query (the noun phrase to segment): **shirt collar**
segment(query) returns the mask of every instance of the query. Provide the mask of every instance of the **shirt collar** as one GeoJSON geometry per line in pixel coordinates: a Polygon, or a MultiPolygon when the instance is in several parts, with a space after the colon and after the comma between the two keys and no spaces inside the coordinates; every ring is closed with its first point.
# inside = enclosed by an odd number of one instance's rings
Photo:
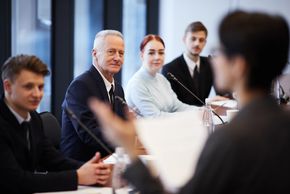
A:
{"type": "Polygon", "coordinates": [[[108,81],[98,68],[94,65],[93,65],[99,73],[101,76],[105,84],[106,89],[109,94],[110,88],[111,90],[111,85],[113,85],[113,90],[115,90],[115,86],[114,79],[113,79],[112,83],[108,81]]]}
{"type": "Polygon", "coordinates": [[[19,124],[21,124],[25,121],[29,122],[31,120],[31,116],[29,112],[28,113],[27,118],[25,119],[21,116],[15,111],[14,110],[9,104],[5,102],[7,106],[12,113],[16,118],[19,124]]]}
{"type": "Polygon", "coordinates": [[[192,76],[193,76],[193,72],[196,65],[199,71],[200,65],[200,57],[199,57],[197,62],[196,63],[191,59],[184,53],[183,52],[183,56],[186,63],[188,67],[189,71],[191,75],[192,76]]]}

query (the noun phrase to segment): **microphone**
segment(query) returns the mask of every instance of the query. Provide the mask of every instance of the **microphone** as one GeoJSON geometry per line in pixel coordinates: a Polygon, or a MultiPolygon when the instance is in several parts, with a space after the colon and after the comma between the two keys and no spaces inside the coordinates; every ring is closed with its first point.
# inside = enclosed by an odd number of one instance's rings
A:
{"type": "Polygon", "coordinates": [[[95,135],[92,131],[88,129],[86,125],[81,121],[80,120],[74,113],[70,108],[66,107],[65,110],[67,114],[68,114],[70,118],[74,119],[79,124],[81,128],[85,130],[101,147],[110,155],[112,155],[112,151],[95,135]]]}
{"type": "MultiPolygon", "coordinates": [[[[182,83],[171,73],[169,72],[166,74],[168,75],[170,79],[174,80],[176,82],[181,86],[196,99],[204,105],[206,104],[197,96],[191,91],[182,83]]],[[[222,123],[222,124],[226,124],[225,123],[221,117],[213,110],[211,110],[214,115],[217,116],[222,123]]]]}
{"type": "Polygon", "coordinates": [[[122,97],[115,95],[115,99],[121,102],[122,105],[128,107],[128,109],[132,110],[133,112],[137,114],[137,115],[142,117],[143,116],[139,110],[135,108],[130,107],[127,103],[122,97]]]}
{"type": "Polygon", "coordinates": [[[182,83],[171,73],[169,71],[167,74],[169,77],[171,79],[178,83],[180,85],[188,92],[193,96],[196,98],[194,99],[196,99],[204,105],[206,104],[197,96],[191,91],[182,83]]]}
{"type": "Polygon", "coordinates": [[[115,95],[115,99],[120,101],[123,106],[128,106],[126,102],[122,97],[115,95]]]}

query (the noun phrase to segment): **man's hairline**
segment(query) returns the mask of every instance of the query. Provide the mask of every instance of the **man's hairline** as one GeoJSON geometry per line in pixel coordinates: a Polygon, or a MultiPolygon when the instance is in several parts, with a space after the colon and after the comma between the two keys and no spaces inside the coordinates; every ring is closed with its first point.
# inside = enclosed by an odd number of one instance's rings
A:
{"type": "Polygon", "coordinates": [[[8,80],[12,83],[18,78],[21,73],[25,70],[35,74],[38,75],[42,76],[44,78],[47,76],[49,76],[42,73],[39,73],[29,69],[25,68],[24,68],[22,69],[17,73],[16,73],[9,78],[10,77],[7,77],[3,79],[2,78],[2,82],[6,81],[4,80],[8,80]]]}
{"type": "MultiPolygon", "coordinates": [[[[124,43],[124,39],[123,36],[116,34],[105,34],[107,35],[96,37],[94,40],[94,42],[98,39],[97,38],[99,39],[98,42],[103,43],[104,43],[108,36],[109,37],[110,36],[115,37],[119,37],[124,43]]],[[[93,49],[95,49],[99,50],[100,47],[97,47],[94,43],[93,47],[93,49]]],[[[99,46],[101,44],[97,45],[99,46]]]]}

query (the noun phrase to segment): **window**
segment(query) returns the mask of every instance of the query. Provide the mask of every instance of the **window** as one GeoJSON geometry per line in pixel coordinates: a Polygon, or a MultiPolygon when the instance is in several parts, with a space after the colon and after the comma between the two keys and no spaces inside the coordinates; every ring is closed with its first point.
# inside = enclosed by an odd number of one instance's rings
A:
{"type": "MultiPolygon", "coordinates": [[[[50,42],[51,38],[50,34],[51,18],[51,0],[13,0],[12,3],[12,55],[22,54],[26,54],[35,55],[48,65],[49,69],[51,69],[51,60],[50,62],[51,54],[51,49],[50,42]]],[[[38,109],[39,112],[46,111],[50,111],[51,99],[51,77],[47,76],[45,79],[44,97],[38,109]]]]}
{"type": "Polygon", "coordinates": [[[75,77],[82,73],[89,68],[92,64],[92,60],[91,53],[95,36],[95,34],[103,28],[103,0],[75,0],[75,17],[74,52],[74,77],[75,77]]]}
{"type": "Polygon", "coordinates": [[[125,59],[124,64],[122,68],[122,84],[125,89],[127,83],[134,73],[140,68],[141,64],[140,56],[139,51],[139,46],[146,32],[146,0],[123,0],[123,33],[125,41],[125,59]]]}

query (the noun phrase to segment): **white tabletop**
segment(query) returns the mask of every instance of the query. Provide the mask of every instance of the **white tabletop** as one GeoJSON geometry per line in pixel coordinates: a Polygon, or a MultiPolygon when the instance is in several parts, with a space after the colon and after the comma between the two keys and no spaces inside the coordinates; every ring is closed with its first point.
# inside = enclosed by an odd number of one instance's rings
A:
{"type": "MultiPolygon", "coordinates": [[[[68,191],[54,192],[36,193],[34,194],[112,194],[112,188],[110,187],[96,187],[82,186],[78,186],[78,190],[72,191],[68,191]]],[[[125,187],[125,188],[118,189],[114,192],[117,194],[128,194],[129,192],[129,188],[125,187]]]]}
{"type": "MultiPolygon", "coordinates": [[[[108,187],[92,187],[84,186],[80,186],[79,185],[78,190],[72,191],[68,191],[54,192],[50,192],[40,193],[43,194],[112,194],[112,188],[108,187]]],[[[38,194],[40,194],[39,192],[38,194]]]]}

